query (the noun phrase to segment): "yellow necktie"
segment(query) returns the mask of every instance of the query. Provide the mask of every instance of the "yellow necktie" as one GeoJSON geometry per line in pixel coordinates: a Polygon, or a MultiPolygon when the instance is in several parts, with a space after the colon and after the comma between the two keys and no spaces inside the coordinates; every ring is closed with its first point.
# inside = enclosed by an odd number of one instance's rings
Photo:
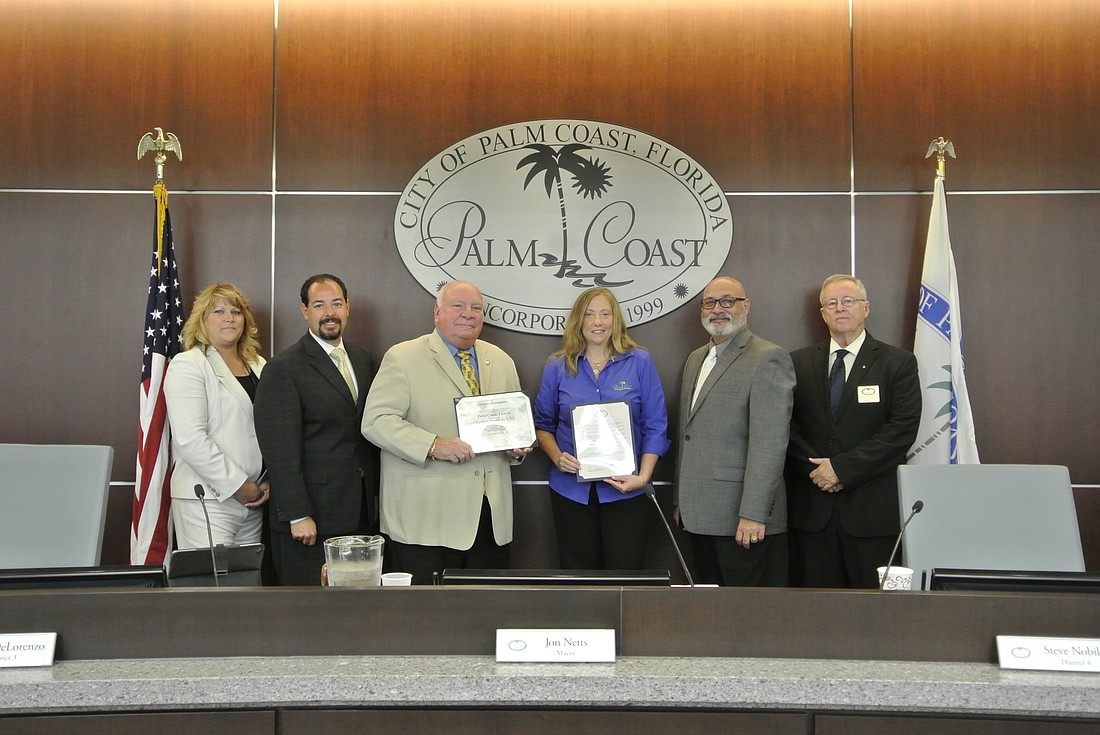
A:
{"type": "Polygon", "coordinates": [[[471,360],[471,355],[469,351],[463,350],[456,352],[461,361],[461,372],[470,390],[472,395],[480,395],[480,389],[477,375],[471,360]]]}
{"type": "Polygon", "coordinates": [[[351,393],[353,401],[357,401],[357,393],[348,362],[346,352],[342,346],[336,348],[331,352],[331,356],[335,362],[351,393]]]}

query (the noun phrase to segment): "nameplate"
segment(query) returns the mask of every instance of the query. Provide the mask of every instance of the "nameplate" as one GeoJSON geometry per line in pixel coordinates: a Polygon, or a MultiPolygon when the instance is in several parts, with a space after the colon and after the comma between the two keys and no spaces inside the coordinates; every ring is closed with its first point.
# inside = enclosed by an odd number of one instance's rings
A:
{"type": "Polygon", "coordinates": [[[24,667],[49,666],[53,664],[57,633],[53,632],[45,633],[0,634],[0,668],[7,667],[24,667]]]}
{"type": "Polygon", "coordinates": [[[496,662],[615,662],[615,631],[611,629],[497,629],[496,662]]]}
{"type": "Polygon", "coordinates": [[[1000,668],[1061,671],[1100,672],[1100,639],[1089,638],[1008,636],[997,635],[996,639],[1000,668]]]}

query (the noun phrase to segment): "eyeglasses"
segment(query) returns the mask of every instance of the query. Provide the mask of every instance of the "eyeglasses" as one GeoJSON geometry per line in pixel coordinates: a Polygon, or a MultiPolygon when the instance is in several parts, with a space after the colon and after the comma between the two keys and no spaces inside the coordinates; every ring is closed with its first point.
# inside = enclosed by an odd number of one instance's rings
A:
{"type": "Polygon", "coordinates": [[[840,305],[847,309],[851,309],[856,303],[869,301],[867,299],[857,298],[847,296],[838,300],[836,299],[831,299],[822,304],[823,308],[829,311],[835,311],[840,305]]]}
{"type": "Polygon", "coordinates": [[[724,308],[732,308],[737,302],[747,301],[747,298],[743,297],[723,297],[719,299],[709,298],[704,298],[701,302],[701,306],[703,310],[710,310],[719,304],[724,308]]]}

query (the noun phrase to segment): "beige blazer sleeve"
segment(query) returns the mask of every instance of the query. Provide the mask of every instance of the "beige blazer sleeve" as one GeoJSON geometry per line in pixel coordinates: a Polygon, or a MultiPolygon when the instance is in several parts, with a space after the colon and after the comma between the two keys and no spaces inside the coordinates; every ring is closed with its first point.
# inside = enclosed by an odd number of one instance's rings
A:
{"type": "MultiPolygon", "coordinates": [[[[470,393],[454,360],[441,338],[435,332],[395,346],[386,353],[369,391],[362,426],[363,435],[381,449],[381,530],[399,542],[444,547],[465,550],[472,545],[477,529],[483,496],[488,498],[493,511],[495,539],[500,545],[512,541],[512,505],[510,463],[503,452],[480,455],[463,464],[428,460],[428,451],[435,437],[457,437],[454,399],[470,393]]],[[[510,357],[492,344],[480,341],[475,344],[483,393],[519,390],[518,374],[510,357]]]]}

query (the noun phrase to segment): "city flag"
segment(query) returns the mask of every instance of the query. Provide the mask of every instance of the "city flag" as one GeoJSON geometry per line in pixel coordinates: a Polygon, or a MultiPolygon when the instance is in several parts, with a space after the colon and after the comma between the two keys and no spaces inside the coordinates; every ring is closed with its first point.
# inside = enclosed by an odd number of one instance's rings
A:
{"type": "Polygon", "coordinates": [[[921,423],[916,442],[910,451],[908,461],[912,464],[979,464],[973,417],[964,375],[959,292],[949,233],[946,199],[942,175],[936,175],[920,288],[914,350],[917,359],[923,400],[921,423]]]}
{"type": "Polygon", "coordinates": [[[170,483],[173,464],[163,385],[168,363],[181,349],[180,335],[186,317],[183,305],[174,252],[171,222],[167,204],[168,193],[162,182],[154,185],[155,223],[145,322],[140,395],[140,424],[131,532],[131,563],[135,565],[162,564],[171,546],[170,513],[170,483]]]}

